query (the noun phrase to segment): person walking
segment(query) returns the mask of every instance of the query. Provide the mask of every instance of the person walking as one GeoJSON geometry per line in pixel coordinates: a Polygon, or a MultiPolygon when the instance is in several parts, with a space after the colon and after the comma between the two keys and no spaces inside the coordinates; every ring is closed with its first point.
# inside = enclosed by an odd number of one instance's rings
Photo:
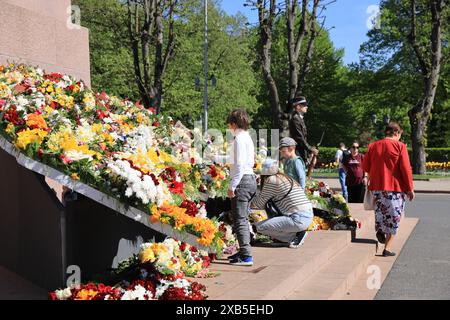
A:
{"type": "Polygon", "coordinates": [[[346,184],[346,172],[344,168],[342,163],[344,158],[344,154],[348,152],[344,143],[342,142],[341,142],[337,151],[336,152],[335,157],[335,161],[338,165],[338,169],[339,181],[340,183],[343,196],[348,203],[348,194],[346,184]]]}
{"type": "Polygon", "coordinates": [[[290,137],[294,139],[297,143],[296,150],[297,154],[303,159],[304,163],[308,166],[310,163],[310,154],[317,155],[319,151],[307,142],[307,130],[306,125],[304,120],[304,116],[307,112],[309,107],[306,98],[303,96],[297,96],[292,100],[292,104],[294,109],[289,121],[289,129],[290,137]]]}
{"type": "Polygon", "coordinates": [[[261,172],[262,184],[261,192],[253,199],[251,204],[253,208],[260,209],[264,209],[270,200],[277,209],[281,215],[259,222],[255,226],[257,232],[271,237],[271,238],[287,244],[290,248],[295,249],[300,247],[307,236],[307,230],[313,219],[313,208],[303,189],[295,180],[279,171],[278,161],[271,159],[266,159],[263,164],[261,172]]]}
{"type": "Polygon", "coordinates": [[[342,163],[343,167],[346,172],[346,179],[345,183],[347,188],[348,194],[348,203],[362,203],[364,200],[364,187],[367,183],[367,179],[365,176],[362,164],[363,163],[364,155],[359,152],[359,146],[358,142],[354,142],[350,150],[350,154],[344,158],[342,163]]]}
{"type": "Polygon", "coordinates": [[[391,122],[386,126],[385,133],[385,138],[374,142],[370,143],[366,154],[363,161],[363,170],[369,174],[369,188],[373,193],[375,212],[375,225],[376,235],[379,242],[385,245],[383,256],[395,256],[395,253],[391,251],[394,238],[398,230],[402,214],[404,214],[406,198],[412,201],[415,196],[414,192],[411,167],[408,153],[406,145],[400,141],[403,130],[399,124],[395,122],[391,122]]]}

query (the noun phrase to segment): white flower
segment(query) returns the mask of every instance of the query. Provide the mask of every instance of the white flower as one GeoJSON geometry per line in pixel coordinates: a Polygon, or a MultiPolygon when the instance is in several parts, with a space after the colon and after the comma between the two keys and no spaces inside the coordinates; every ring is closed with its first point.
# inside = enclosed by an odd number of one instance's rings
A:
{"type": "Polygon", "coordinates": [[[59,300],[66,300],[71,297],[72,293],[70,288],[64,288],[66,289],[57,290],[55,291],[56,297],[59,300]]]}
{"type": "Polygon", "coordinates": [[[125,292],[121,298],[121,300],[152,300],[153,296],[152,292],[147,290],[143,287],[141,285],[137,285],[134,289],[135,290],[129,290],[125,291],[125,292]]]}
{"type": "Polygon", "coordinates": [[[86,154],[82,152],[75,150],[70,150],[65,152],[65,156],[69,159],[73,161],[79,161],[83,159],[88,159],[89,161],[93,160],[93,159],[92,155],[86,154]]]}

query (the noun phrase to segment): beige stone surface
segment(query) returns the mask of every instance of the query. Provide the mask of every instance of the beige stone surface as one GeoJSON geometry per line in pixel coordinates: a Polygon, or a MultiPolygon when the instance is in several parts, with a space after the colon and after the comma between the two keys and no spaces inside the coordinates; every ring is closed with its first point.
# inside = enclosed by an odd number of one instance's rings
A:
{"type": "Polygon", "coordinates": [[[0,63],[15,62],[26,63],[41,67],[48,72],[59,72],[71,75],[83,80],[90,86],[89,36],[87,28],[72,29],[67,26],[67,16],[65,9],[71,2],[67,0],[56,1],[32,0],[0,0],[0,41],[0,63]],[[53,7],[50,3],[59,2],[53,7]]]}
{"type": "Polygon", "coordinates": [[[71,0],[2,0],[2,2],[8,3],[28,10],[33,11],[42,15],[49,16],[55,18],[59,20],[66,20],[68,15],[67,9],[71,4],[71,0]]]}

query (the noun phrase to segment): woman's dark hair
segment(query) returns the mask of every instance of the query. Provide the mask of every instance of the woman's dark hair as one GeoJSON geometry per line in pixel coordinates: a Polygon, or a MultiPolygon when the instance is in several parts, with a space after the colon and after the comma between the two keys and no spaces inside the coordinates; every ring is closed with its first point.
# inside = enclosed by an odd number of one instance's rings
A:
{"type": "Polygon", "coordinates": [[[399,123],[395,122],[391,122],[386,126],[385,131],[386,136],[392,136],[396,133],[402,134],[403,130],[399,123]]]}
{"type": "Polygon", "coordinates": [[[246,111],[242,108],[238,108],[238,109],[233,110],[229,115],[226,121],[227,124],[234,124],[239,128],[244,130],[248,130],[249,129],[250,121],[249,117],[246,111]]]}

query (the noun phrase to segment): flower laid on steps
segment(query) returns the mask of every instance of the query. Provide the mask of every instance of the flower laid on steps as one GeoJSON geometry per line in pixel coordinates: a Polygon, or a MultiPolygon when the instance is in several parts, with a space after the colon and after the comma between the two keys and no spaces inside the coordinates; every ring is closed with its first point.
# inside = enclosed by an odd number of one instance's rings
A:
{"type": "Polygon", "coordinates": [[[206,299],[205,292],[206,288],[202,285],[185,278],[186,276],[201,278],[215,275],[208,272],[210,260],[207,252],[202,251],[186,243],[168,238],[161,243],[151,242],[142,244],[139,254],[119,263],[119,267],[112,271],[113,276],[109,282],[116,282],[112,285],[90,283],[76,287],[57,290],[48,294],[51,300],[202,300],[206,299]]]}

